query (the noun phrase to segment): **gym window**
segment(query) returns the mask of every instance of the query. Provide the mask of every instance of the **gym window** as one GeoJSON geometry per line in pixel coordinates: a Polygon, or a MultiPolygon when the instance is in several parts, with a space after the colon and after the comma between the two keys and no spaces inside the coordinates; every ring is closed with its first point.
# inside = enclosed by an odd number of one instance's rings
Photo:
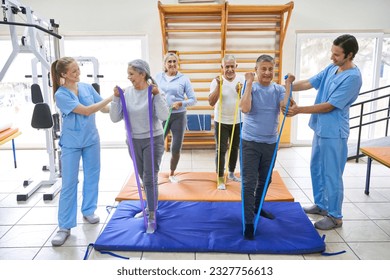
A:
{"type": "MultiPolygon", "coordinates": [[[[64,53],[66,56],[79,57],[93,57],[97,59],[99,66],[99,73],[94,73],[92,63],[80,63],[81,79],[82,82],[93,83],[97,81],[92,76],[98,74],[104,77],[98,79],[101,94],[103,98],[110,96],[113,92],[113,88],[117,85],[123,88],[130,86],[131,82],[127,78],[127,66],[129,61],[140,58],[148,61],[146,50],[148,49],[146,36],[137,36],[115,37],[108,36],[90,37],[66,37],[64,41],[64,53]]],[[[126,137],[124,124],[123,122],[113,123],[108,114],[103,114],[99,112],[96,115],[96,123],[99,131],[102,147],[124,145],[126,137]]]]}
{"type": "MultiPolygon", "coordinates": [[[[110,36],[88,37],[64,37],[61,41],[61,56],[84,57],[94,57],[98,62],[99,73],[96,73],[92,63],[84,62],[80,62],[81,76],[81,82],[92,83],[96,81],[96,74],[104,76],[98,79],[100,86],[100,91],[103,97],[107,97],[113,93],[113,89],[115,85],[126,87],[132,84],[127,78],[127,63],[132,60],[138,58],[148,60],[147,53],[148,48],[146,36],[110,36]]],[[[18,148],[44,148],[46,144],[44,132],[35,129],[31,127],[31,118],[34,105],[31,101],[31,93],[30,88],[33,80],[24,76],[32,74],[32,67],[31,60],[35,57],[31,54],[18,54],[8,70],[0,84],[0,118],[12,120],[14,127],[18,127],[22,131],[22,135],[18,139],[18,148]]],[[[119,145],[125,145],[125,131],[123,122],[116,123],[112,123],[108,114],[103,114],[99,112],[96,115],[96,120],[100,135],[102,146],[119,145]]],[[[4,65],[8,56],[12,51],[12,45],[8,36],[0,37],[0,53],[5,55],[0,56],[0,68],[4,65]]],[[[55,53],[47,55],[52,57],[55,53]]],[[[50,44],[46,47],[50,50],[50,44]]]]}

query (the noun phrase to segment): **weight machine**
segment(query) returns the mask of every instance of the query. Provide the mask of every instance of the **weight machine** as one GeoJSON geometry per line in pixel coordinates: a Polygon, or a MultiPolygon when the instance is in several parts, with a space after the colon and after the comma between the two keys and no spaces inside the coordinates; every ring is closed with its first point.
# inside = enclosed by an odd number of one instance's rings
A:
{"type": "Polygon", "coordinates": [[[58,34],[58,26],[53,19],[49,21],[39,17],[27,6],[21,4],[15,0],[2,0],[3,18],[0,24],[8,25],[13,49],[0,72],[0,82],[3,79],[7,71],[14,60],[19,53],[32,53],[35,57],[32,61],[32,73],[33,85],[31,88],[32,94],[32,98],[35,104],[32,122],[33,127],[39,129],[45,129],[46,139],[46,145],[49,161],[48,171],[50,171],[50,175],[48,180],[26,180],[23,184],[25,188],[24,192],[17,194],[17,201],[25,201],[36,191],[41,187],[46,187],[50,186],[49,191],[43,195],[43,200],[52,200],[56,194],[60,191],[61,185],[61,179],[59,158],[60,150],[56,147],[57,133],[59,129],[59,118],[50,112],[56,112],[50,87],[50,69],[52,61],[51,48],[45,45],[45,35],[53,39],[54,59],[60,58],[60,54],[59,41],[62,37],[58,34]],[[24,26],[24,32],[22,36],[18,36],[17,26],[24,26]],[[24,22],[17,22],[15,16],[18,15],[24,18],[24,22]],[[42,83],[43,95],[39,85],[38,78],[42,78],[42,83]],[[42,75],[38,75],[38,70],[40,64],[42,75]]]}
{"type": "Polygon", "coordinates": [[[92,64],[93,70],[93,74],[88,74],[87,77],[89,78],[93,78],[93,82],[92,85],[96,91],[100,94],[100,85],[99,81],[100,78],[104,78],[104,75],[99,74],[99,63],[96,57],[85,57],[81,56],[79,57],[75,57],[75,59],[80,65],[84,65],[85,63],[92,64]]]}

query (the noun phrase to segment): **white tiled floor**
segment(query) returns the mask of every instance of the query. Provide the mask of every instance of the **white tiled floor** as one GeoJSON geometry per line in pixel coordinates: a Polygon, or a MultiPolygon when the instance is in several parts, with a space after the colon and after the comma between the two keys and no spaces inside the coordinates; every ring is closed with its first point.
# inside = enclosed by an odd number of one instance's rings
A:
{"type": "MultiPolygon", "coordinates": [[[[16,150],[18,169],[13,167],[12,150],[0,149],[0,259],[7,260],[80,260],[84,257],[88,244],[95,242],[99,234],[110,218],[107,207],[116,205],[115,198],[132,171],[132,165],[126,149],[122,148],[111,149],[102,149],[102,170],[97,214],[101,216],[101,223],[96,225],[86,224],[79,214],[78,224],[65,244],[61,247],[52,247],[50,242],[57,229],[57,217],[58,195],[51,201],[44,201],[42,197],[47,188],[43,188],[25,202],[17,202],[16,195],[24,190],[23,181],[32,178],[40,177],[47,180],[49,173],[42,171],[42,166],[47,164],[48,158],[46,150],[16,150]]],[[[359,163],[348,161],[344,175],[345,189],[344,212],[344,224],[342,228],[325,232],[319,232],[321,236],[326,235],[326,251],[330,253],[345,250],[347,253],[331,256],[324,256],[320,254],[293,255],[230,254],[222,253],[173,253],[151,252],[121,252],[122,255],[134,260],[159,260],[164,259],[187,260],[298,260],[390,260],[390,169],[373,162],[370,196],[364,194],[366,167],[366,160],[362,159],[359,163]]],[[[310,175],[309,171],[310,147],[280,148],[275,168],[280,174],[296,201],[304,205],[311,204],[312,198],[310,175]]],[[[214,171],[214,150],[184,150],[177,171],[214,171]]],[[[111,256],[92,251],[87,259],[116,259],[111,256]]],[[[163,158],[162,171],[168,171],[170,154],[166,153],[163,158]]],[[[312,215],[311,219],[315,221],[318,217],[312,215]]]]}

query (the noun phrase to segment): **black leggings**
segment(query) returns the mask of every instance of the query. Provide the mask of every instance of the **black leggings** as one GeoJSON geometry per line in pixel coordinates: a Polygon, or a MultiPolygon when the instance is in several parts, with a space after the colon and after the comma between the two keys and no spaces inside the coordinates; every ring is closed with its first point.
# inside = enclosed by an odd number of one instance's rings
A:
{"type": "MultiPolygon", "coordinates": [[[[179,113],[172,113],[169,120],[167,128],[164,135],[164,140],[170,130],[172,134],[172,140],[170,149],[172,155],[170,163],[170,170],[172,171],[176,170],[180,158],[180,154],[184,137],[185,130],[187,125],[187,121],[186,112],[179,113]]],[[[163,127],[165,127],[166,120],[163,123],[163,127]]]]}
{"type": "Polygon", "coordinates": [[[238,157],[239,146],[240,138],[239,139],[240,131],[240,124],[225,124],[221,123],[221,133],[220,146],[218,140],[219,134],[219,124],[216,120],[214,126],[215,130],[216,150],[216,156],[215,158],[217,170],[216,171],[219,177],[223,177],[224,173],[225,163],[225,156],[230,144],[230,141],[232,141],[232,147],[229,160],[229,167],[228,165],[229,172],[234,172],[236,165],[238,157]],[[233,139],[231,139],[232,130],[235,125],[233,139]],[[218,155],[220,155],[219,166],[219,170],[218,167],[218,155]],[[220,153],[218,152],[220,147],[220,153]]]}

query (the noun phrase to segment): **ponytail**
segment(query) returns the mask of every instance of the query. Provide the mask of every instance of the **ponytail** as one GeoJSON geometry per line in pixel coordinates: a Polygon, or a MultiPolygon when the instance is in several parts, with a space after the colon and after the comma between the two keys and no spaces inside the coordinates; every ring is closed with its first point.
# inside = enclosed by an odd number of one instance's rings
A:
{"type": "Polygon", "coordinates": [[[61,85],[61,75],[62,74],[66,73],[69,65],[75,61],[75,59],[71,57],[63,57],[53,62],[51,66],[51,74],[53,89],[53,97],[58,89],[61,85]]]}
{"type": "Polygon", "coordinates": [[[51,77],[53,92],[53,98],[55,103],[55,99],[54,97],[55,93],[58,89],[60,87],[58,73],[56,69],[56,68],[58,61],[59,60],[57,60],[53,62],[51,66],[51,77]]]}

